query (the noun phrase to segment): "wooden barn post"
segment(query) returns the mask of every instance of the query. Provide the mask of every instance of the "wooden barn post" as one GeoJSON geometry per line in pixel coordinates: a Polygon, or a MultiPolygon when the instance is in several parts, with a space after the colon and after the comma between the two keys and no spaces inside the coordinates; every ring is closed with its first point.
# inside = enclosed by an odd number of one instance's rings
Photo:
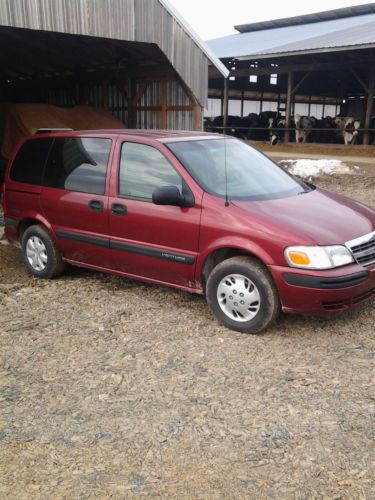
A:
{"type": "MultiPolygon", "coordinates": [[[[292,99],[293,77],[293,73],[292,71],[288,71],[287,91],[286,106],[285,118],[286,120],[286,128],[290,128],[291,111],[292,103],[292,99]]],[[[287,129],[284,136],[284,142],[289,142],[290,137],[290,133],[287,129]]]]}
{"type": "MultiPolygon", "coordinates": [[[[374,92],[375,80],[375,71],[371,69],[367,91],[367,97],[366,106],[365,119],[364,128],[366,129],[370,128],[371,124],[372,111],[373,105],[374,92]]],[[[363,145],[369,145],[369,136],[370,136],[369,132],[365,132],[363,138],[363,145]]]]}

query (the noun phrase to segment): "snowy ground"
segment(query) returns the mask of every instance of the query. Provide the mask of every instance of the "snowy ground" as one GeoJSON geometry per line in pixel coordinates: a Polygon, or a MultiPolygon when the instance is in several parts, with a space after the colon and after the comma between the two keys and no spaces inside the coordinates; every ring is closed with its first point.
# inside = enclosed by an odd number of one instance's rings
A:
{"type": "Polygon", "coordinates": [[[350,166],[341,160],[327,159],[292,159],[290,160],[285,160],[279,161],[280,165],[285,168],[291,173],[305,179],[311,179],[320,177],[323,175],[344,174],[348,175],[353,174],[361,174],[365,172],[357,166],[350,166]]]}

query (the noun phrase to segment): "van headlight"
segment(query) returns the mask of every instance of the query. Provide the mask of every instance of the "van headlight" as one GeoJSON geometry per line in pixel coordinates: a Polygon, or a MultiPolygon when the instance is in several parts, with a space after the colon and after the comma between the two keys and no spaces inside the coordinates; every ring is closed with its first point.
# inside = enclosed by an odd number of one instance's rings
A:
{"type": "Polygon", "coordinates": [[[339,245],[334,245],[332,246],[295,246],[287,247],[284,252],[287,263],[292,267],[308,269],[329,269],[339,267],[354,262],[353,256],[345,246],[339,245]]]}

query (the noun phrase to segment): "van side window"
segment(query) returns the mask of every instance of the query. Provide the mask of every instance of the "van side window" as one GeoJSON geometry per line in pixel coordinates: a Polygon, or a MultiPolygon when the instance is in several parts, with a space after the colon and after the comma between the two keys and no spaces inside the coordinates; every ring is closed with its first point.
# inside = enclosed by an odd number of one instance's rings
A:
{"type": "Polygon", "coordinates": [[[159,150],[151,146],[143,144],[126,142],[122,144],[121,152],[119,174],[119,185],[118,189],[120,195],[148,200],[152,200],[152,193],[155,188],[170,185],[176,186],[182,193],[182,179],[180,176],[159,150]]]}
{"type": "Polygon", "coordinates": [[[41,138],[29,140],[23,144],[17,153],[13,162],[10,173],[10,178],[14,181],[36,185],[42,185],[42,175],[49,151],[53,141],[53,138],[41,138]]]}
{"type": "Polygon", "coordinates": [[[43,182],[44,186],[58,188],[68,190],[94,194],[105,194],[105,184],[108,159],[111,147],[111,139],[99,138],[60,137],[55,139],[46,169],[43,182]]]}

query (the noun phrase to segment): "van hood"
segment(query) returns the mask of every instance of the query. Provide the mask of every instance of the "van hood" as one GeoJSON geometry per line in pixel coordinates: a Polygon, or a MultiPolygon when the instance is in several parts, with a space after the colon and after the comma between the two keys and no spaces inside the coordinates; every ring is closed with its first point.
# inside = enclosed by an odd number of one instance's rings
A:
{"type": "Polygon", "coordinates": [[[233,201],[233,204],[252,217],[259,219],[269,227],[274,227],[279,232],[283,230],[301,235],[301,243],[307,239],[312,241],[319,245],[341,244],[371,232],[375,230],[375,211],[363,204],[340,195],[321,189],[317,188],[311,191],[295,196],[280,199],[256,201],[233,201]]]}

